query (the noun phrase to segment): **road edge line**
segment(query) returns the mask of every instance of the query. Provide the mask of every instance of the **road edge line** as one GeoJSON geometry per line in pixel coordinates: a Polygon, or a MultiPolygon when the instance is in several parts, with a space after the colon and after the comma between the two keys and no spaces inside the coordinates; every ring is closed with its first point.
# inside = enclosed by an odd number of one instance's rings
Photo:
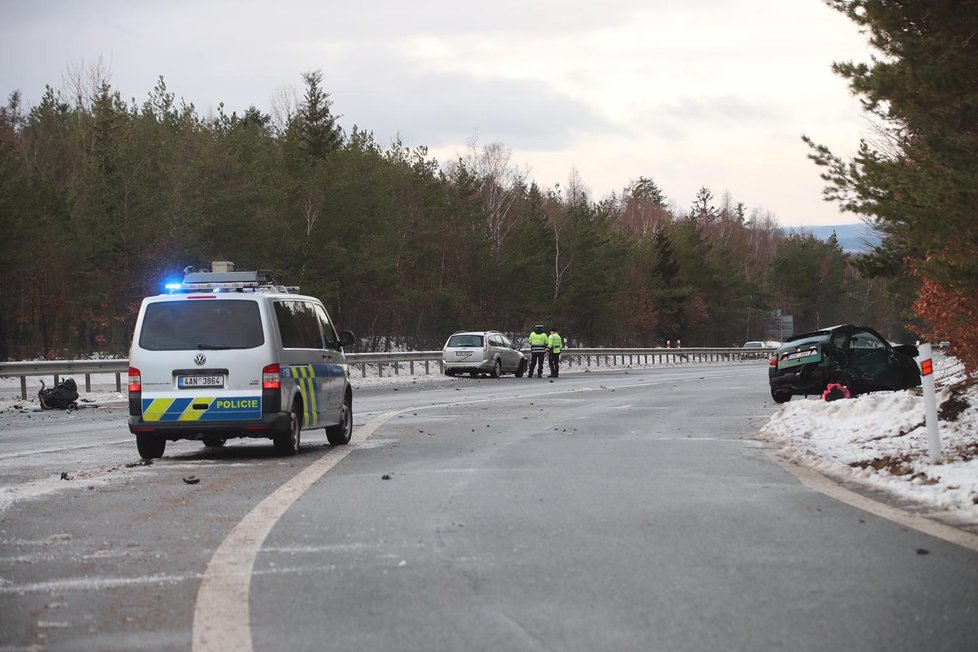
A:
{"type": "Polygon", "coordinates": [[[250,621],[250,584],[255,561],[265,539],[286,510],[317,481],[355,449],[355,445],[366,439],[381,426],[401,411],[384,413],[357,430],[349,445],[331,451],[285,482],[246,514],[230,532],[213,554],[204,573],[195,602],[192,630],[192,652],[215,652],[232,649],[238,652],[249,652],[253,651],[250,621]]]}
{"type": "Polygon", "coordinates": [[[978,553],[978,535],[954,527],[911,512],[880,502],[856,492],[845,488],[836,481],[816,471],[780,457],[773,451],[768,450],[768,455],[778,464],[797,478],[808,487],[832,498],[861,510],[923,533],[971,550],[978,553]]]}

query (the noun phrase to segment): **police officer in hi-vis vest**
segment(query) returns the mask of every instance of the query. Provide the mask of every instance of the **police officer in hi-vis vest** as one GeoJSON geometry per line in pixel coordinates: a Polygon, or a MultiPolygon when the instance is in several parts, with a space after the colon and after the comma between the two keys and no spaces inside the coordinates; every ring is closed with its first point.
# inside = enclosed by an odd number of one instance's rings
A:
{"type": "Polygon", "coordinates": [[[537,377],[542,379],[542,372],[544,363],[544,359],[549,347],[549,337],[544,331],[544,324],[536,324],[533,331],[529,335],[529,341],[531,352],[531,359],[528,376],[529,378],[533,377],[534,366],[537,366],[537,377]]]}
{"type": "Polygon", "coordinates": [[[562,351],[563,343],[563,339],[555,328],[552,327],[548,342],[550,377],[556,378],[559,377],[559,365],[560,355],[562,351]]]}

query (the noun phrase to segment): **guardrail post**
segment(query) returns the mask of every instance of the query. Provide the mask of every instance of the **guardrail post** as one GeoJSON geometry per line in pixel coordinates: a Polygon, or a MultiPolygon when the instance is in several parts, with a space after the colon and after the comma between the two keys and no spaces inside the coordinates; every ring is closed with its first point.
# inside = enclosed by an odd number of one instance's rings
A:
{"type": "MultiPolygon", "coordinates": [[[[743,350],[710,349],[669,349],[656,347],[648,349],[579,349],[572,353],[568,351],[564,358],[566,366],[594,367],[642,364],[681,364],[693,361],[714,361],[745,359],[743,350]]],[[[27,376],[53,377],[55,385],[66,375],[81,374],[85,376],[85,392],[92,392],[94,382],[90,375],[114,374],[116,378],[116,392],[124,392],[122,379],[128,360],[121,359],[110,361],[88,360],[74,360],[0,362],[0,372],[5,377],[20,378],[20,394],[23,401],[28,399],[27,376]]],[[[376,374],[383,378],[385,365],[394,364],[393,375],[400,375],[400,363],[407,363],[412,375],[420,371],[415,363],[424,362],[426,375],[445,372],[445,365],[440,351],[415,352],[414,357],[403,353],[379,354],[350,354],[348,361],[352,373],[353,367],[359,366],[362,378],[368,377],[368,365],[377,365],[376,374]],[[437,371],[433,368],[432,361],[437,361],[437,371]]]]}
{"type": "Polygon", "coordinates": [[[921,377],[925,411],[925,423],[927,430],[928,453],[931,462],[936,463],[940,461],[942,452],[941,447],[935,385],[933,372],[932,347],[931,343],[923,343],[918,348],[919,355],[917,361],[921,377]]]}

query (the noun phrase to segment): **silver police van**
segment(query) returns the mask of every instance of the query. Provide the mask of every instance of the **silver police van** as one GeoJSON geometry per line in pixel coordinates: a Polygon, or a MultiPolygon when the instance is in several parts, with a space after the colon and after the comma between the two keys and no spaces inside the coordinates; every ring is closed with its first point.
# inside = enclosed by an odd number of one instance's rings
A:
{"type": "Polygon", "coordinates": [[[298,294],[298,289],[279,285],[269,271],[234,271],[233,263],[215,260],[210,270],[197,272],[188,268],[182,283],[168,286],[169,293],[144,299],[138,316],[130,352],[129,383],[129,429],[136,436],[137,450],[144,460],[163,456],[167,441],[185,439],[200,440],[207,446],[223,446],[228,437],[270,438],[279,452],[290,456],[298,451],[302,430],[324,428],[330,445],[348,444],[353,430],[352,393],[344,348],[354,344],[354,333],[345,330],[338,334],[323,304],[314,297],[298,294]]]}

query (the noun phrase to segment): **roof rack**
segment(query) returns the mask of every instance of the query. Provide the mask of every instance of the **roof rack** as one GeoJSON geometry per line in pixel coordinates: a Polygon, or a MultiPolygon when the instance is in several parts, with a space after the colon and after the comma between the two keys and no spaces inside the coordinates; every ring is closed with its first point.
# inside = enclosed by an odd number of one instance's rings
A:
{"type": "Polygon", "coordinates": [[[219,266],[215,260],[214,268],[221,268],[221,271],[202,270],[198,271],[191,267],[186,267],[184,278],[181,283],[167,285],[167,290],[171,293],[209,292],[266,292],[299,293],[299,286],[285,286],[278,283],[269,270],[240,271],[233,271],[233,263],[223,263],[219,266]]]}

